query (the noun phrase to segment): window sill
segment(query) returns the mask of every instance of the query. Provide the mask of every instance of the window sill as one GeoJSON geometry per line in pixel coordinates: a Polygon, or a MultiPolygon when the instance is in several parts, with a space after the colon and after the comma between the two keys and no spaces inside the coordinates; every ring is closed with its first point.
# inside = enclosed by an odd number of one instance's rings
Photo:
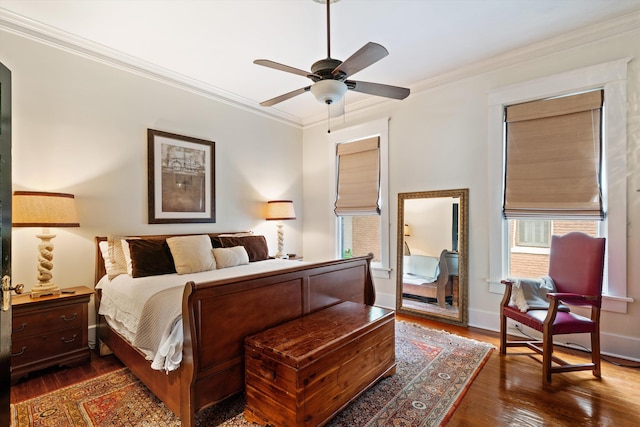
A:
{"type": "Polygon", "coordinates": [[[614,312],[626,314],[628,307],[628,303],[633,303],[634,299],[629,297],[625,297],[606,295],[603,294],[602,309],[604,311],[614,312]]]}
{"type": "Polygon", "coordinates": [[[373,264],[371,268],[372,272],[372,277],[379,278],[389,279],[390,277],[391,270],[387,268],[384,268],[380,266],[373,266],[373,264]]]}
{"type": "Polygon", "coordinates": [[[550,248],[546,247],[539,247],[525,246],[517,247],[518,246],[511,248],[511,253],[519,253],[536,254],[549,255],[550,251],[550,248]]]}

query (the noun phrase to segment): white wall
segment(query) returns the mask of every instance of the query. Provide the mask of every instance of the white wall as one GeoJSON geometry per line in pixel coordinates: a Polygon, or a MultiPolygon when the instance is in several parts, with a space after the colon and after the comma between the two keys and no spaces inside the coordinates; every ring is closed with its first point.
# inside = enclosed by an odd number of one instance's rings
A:
{"type": "MultiPolygon", "coordinates": [[[[81,228],[51,229],[59,236],[54,239],[54,281],[61,287],[94,285],[94,235],[186,233],[251,230],[267,236],[271,253],[276,254],[276,224],[263,221],[263,203],[270,199],[293,199],[299,219],[303,213],[302,196],[301,129],[171,86],[8,33],[0,32],[0,60],[12,71],[13,119],[13,190],[61,191],[75,194],[81,228]],[[147,219],[147,128],[215,141],[216,224],[191,224],[149,225],[147,219]]],[[[14,228],[12,243],[13,283],[23,283],[28,290],[36,281],[38,229],[14,228]]],[[[301,253],[301,219],[284,223],[285,250],[301,253]]]]}
{"type": "Polygon", "coordinates": [[[411,235],[403,237],[409,246],[412,255],[423,255],[439,257],[443,249],[452,250],[452,232],[453,220],[452,213],[454,201],[459,203],[459,199],[455,199],[448,197],[444,198],[406,199],[404,202],[404,223],[409,225],[411,235]]]}
{"type": "MultiPolygon", "coordinates": [[[[396,260],[397,208],[397,193],[403,192],[469,188],[469,324],[497,331],[499,322],[498,309],[501,295],[489,292],[487,280],[489,275],[488,240],[489,219],[488,156],[488,93],[500,87],[591,65],[626,57],[634,57],[628,68],[628,147],[627,151],[628,179],[628,295],[636,301],[628,305],[628,314],[604,312],[602,316],[602,351],[640,360],[640,192],[636,191],[640,183],[640,44],[640,18],[636,15],[633,30],[610,37],[612,25],[599,37],[571,35],[498,58],[492,63],[478,64],[477,70],[455,70],[450,77],[439,76],[438,81],[400,102],[388,102],[362,112],[348,113],[344,127],[389,116],[390,196],[391,259],[396,260]]],[[[334,249],[329,232],[333,219],[325,201],[329,199],[327,183],[331,178],[328,166],[333,160],[325,147],[328,143],[324,123],[304,129],[304,199],[306,215],[304,221],[304,253],[318,257],[334,249]],[[323,155],[326,159],[326,166],[319,163],[323,155]]],[[[392,273],[389,280],[375,278],[378,301],[395,301],[396,275],[392,273]]]]}

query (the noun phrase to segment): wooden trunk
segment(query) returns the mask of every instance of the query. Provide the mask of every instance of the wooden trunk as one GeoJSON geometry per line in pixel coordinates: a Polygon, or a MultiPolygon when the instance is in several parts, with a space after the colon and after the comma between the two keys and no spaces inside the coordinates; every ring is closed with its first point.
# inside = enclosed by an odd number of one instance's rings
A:
{"type": "Polygon", "coordinates": [[[344,302],[247,338],[245,342],[246,394],[245,418],[249,421],[278,427],[295,426],[319,426],[324,424],[381,378],[395,374],[395,313],[391,310],[350,302],[344,302]]]}

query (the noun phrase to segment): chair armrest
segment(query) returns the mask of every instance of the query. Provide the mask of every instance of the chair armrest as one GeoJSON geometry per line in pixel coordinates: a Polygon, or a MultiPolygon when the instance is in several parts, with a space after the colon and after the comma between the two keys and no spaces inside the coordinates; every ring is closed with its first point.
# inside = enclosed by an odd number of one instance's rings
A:
{"type": "Polygon", "coordinates": [[[501,307],[503,308],[509,305],[509,303],[511,298],[513,281],[504,279],[500,282],[505,285],[505,290],[501,303],[501,307]]]}
{"type": "Polygon", "coordinates": [[[572,293],[562,293],[556,292],[554,293],[548,293],[547,296],[549,299],[561,301],[568,304],[581,305],[592,305],[593,303],[598,301],[598,297],[591,295],[584,295],[572,293]]]}

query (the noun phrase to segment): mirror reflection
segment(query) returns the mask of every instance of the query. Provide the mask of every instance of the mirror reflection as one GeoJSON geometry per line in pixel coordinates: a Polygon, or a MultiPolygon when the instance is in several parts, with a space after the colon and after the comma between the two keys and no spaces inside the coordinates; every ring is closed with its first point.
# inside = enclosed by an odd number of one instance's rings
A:
{"type": "Polygon", "coordinates": [[[467,260],[467,223],[468,189],[423,192],[398,193],[398,221],[397,310],[409,314],[431,317],[448,322],[467,325],[467,282],[466,278],[467,260]]]}

